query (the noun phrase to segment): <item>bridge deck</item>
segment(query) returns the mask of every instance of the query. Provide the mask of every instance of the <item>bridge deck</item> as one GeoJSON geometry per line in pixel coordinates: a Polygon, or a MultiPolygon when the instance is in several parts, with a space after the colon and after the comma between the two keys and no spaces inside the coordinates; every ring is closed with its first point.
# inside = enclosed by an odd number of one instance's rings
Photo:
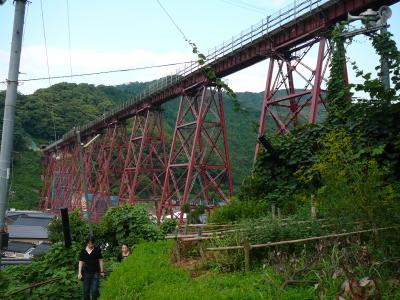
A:
{"type": "MultiPolygon", "coordinates": [[[[205,65],[213,69],[217,76],[223,77],[243,69],[266,59],[272,55],[274,51],[284,52],[299,46],[315,37],[326,34],[330,26],[339,21],[347,19],[347,13],[357,14],[369,8],[375,9],[383,5],[392,5],[400,0],[346,0],[342,1],[334,0],[301,0],[294,6],[281,10],[276,14],[269,16],[239,35],[208,52],[205,65]]],[[[197,62],[193,63],[173,75],[162,78],[139,95],[110,111],[106,115],[80,127],[81,135],[86,136],[102,130],[112,123],[122,121],[131,117],[144,108],[151,106],[158,106],[180,95],[183,90],[193,88],[207,79],[204,70],[204,66],[199,66],[197,62]]],[[[54,151],[57,147],[70,142],[74,139],[74,133],[72,129],[59,140],[45,148],[46,152],[54,151]]]]}

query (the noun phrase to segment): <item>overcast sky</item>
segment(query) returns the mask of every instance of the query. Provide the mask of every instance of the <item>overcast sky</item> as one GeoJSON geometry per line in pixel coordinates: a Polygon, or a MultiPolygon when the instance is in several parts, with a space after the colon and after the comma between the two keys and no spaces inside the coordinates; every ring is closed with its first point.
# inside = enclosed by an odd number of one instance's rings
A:
{"type": "MultiPolygon", "coordinates": [[[[159,6],[156,0],[85,1],[79,0],[42,0],[50,73],[53,76],[70,74],[70,53],[73,73],[92,72],[114,69],[122,69],[187,61],[195,58],[190,47],[159,6]],[[69,4],[70,40],[68,33],[67,2],[69,4]]],[[[204,53],[258,22],[263,18],[288,5],[293,5],[294,0],[204,0],[200,1],[190,0],[160,0],[187,37],[198,45],[200,51],[204,53]]],[[[21,78],[47,77],[46,57],[40,0],[32,0],[27,9],[21,68],[21,78]]],[[[112,85],[138,81],[149,81],[172,73],[178,67],[170,67],[143,71],[136,71],[59,80],[51,80],[50,85],[62,81],[112,85]]],[[[229,84],[236,91],[262,91],[265,85],[268,60],[227,77],[229,84]]],[[[0,9],[0,81],[6,80],[7,74],[14,8],[11,0],[8,0],[0,9]]],[[[358,37],[348,50],[350,58],[357,61],[362,67],[371,70],[378,63],[378,59],[366,37],[358,37]]],[[[392,5],[393,15],[389,22],[391,26],[390,31],[395,34],[396,42],[400,43],[400,4],[392,5]]],[[[40,88],[49,86],[49,81],[25,82],[19,86],[19,91],[28,94],[40,88]]],[[[309,58],[307,62],[312,63],[313,58],[309,58]]],[[[0,89],[6,89],[4,84],[0,89]]]]}

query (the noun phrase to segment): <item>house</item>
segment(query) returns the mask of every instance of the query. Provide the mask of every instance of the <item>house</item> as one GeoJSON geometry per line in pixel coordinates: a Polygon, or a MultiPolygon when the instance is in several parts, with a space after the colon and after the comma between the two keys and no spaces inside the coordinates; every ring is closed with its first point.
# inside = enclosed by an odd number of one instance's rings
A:
{"type": "Polygon", "coordinates": [[[47,227],[37,226],[16,225],[12,224],[7,227],[9,233],[9,237],[10,241],[18,241],[23,242],[32,243],[37,245],[44,241],[48,241],[48,234],[47,227]]]}
{"type": "Polygon", "coordinates": [[[31,256],[34,257],[38,255],[40,255],[47,252],[50,248],[50,244],[45,242],[43,242],[34,248],[30,253],[31,256]]]}
{"type": "Polygon", "coordinates": [[[30,252],[33,250],[34,246],[32,243],[26,242],[10,241],[7,248],[3,251],[3,255],[6,257],[11,258],[24,259],[28,259],[31,257],[30,252]]]}
{"type": "Polygon", "coordinates": [[[9,234],[10,241],[15,241],[28,243],[32,243],[38,245],[48,240],[48,226],[54,217],[54,215],[46,213],[35,211],[17,211],[9,211],[6,213],[7,221],[7,227],[9,234]]]}

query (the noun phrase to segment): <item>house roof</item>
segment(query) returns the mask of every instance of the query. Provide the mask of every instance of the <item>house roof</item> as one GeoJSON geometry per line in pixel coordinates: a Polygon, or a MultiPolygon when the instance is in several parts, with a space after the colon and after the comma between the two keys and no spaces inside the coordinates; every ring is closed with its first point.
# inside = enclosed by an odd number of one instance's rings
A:
{"type": "Polygon", "coordinates": [[[49,219],[53,219],[55,216],[56,215],[42,212],[26,212],[25,214],[29,217],[42,218],[49,219]]]}
{"type": "Polygon", "coordinates": [[[31,243],[14,241],[10,241],[6,250],[7,251],[11,252],[26,253],[29,249],[33,248],[33,244],[31,243]]]}
{"type": "Polygon", "coordinates": [[[46,227],[46,229],[48,225],[51,221],[51,219],[47,218],[46,218],[23,216],[24,215],[20,216],[11,224],[14,225],[34,226],[39,226],[46,227]]]}
{"type": "Polygon", "coordinates": [[[50,244],[48,243],[42,243],[40,244],[30,253],[34,256],[44,253],[48,252],[49,248],[50,248],[50,244]]]}
{"type": "Polygon", "coordinates": [[[54,218],[54,214],[52,214],[40,211],[36,211],[22,210],[18,211],[14,210],[16,211],[8,211],[6,212],[6,216],[10,218],[18,218],[19,216],[23,216],[41,218],[46,218],[50,219],[54,218]]]}
{"type": "Polygon", "coordinates": [[[48,235],[47,228],[40,226],[34,226],[16,225],[12,224],[8,226],[8,231],[11,239],[12,238],[19,238],[38,239],[47,239],[48,235]]]}

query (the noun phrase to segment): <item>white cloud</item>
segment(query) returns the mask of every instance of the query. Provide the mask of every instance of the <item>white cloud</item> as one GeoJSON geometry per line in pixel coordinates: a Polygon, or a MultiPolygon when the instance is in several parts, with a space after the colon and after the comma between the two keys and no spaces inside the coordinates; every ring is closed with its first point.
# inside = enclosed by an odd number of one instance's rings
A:
{"type": "MultiPolygon", "coordinates": [[[[91,49],[75,49],[71,49],[72,64],[73,74],[84,73],[149,66],[188,61],[195,58],[191,54],[177,51],[165,53],[159,53],[152,51],[137,49],[130,51],[110,51],[91,49]]],[[[183,67],[181,66],[169,66],[171,67],[156,68],[145,70],[98,75],[94,76],[74,77],[72,82],[86,82],[96,84],[114,85],[132,81],[149,81],[155,79],[174,73],[176,69],[183,67]]],[[[42,45],[25,47],[22,51],[21,63],[20,70],[21,74],[20,79],[43,77],[47,77],[47,70],[45,50],[42,45]]],[[[48,48],[48,55],[50,76],[70,75],[69,54],[68,49],[64,48],[48,48]]],[[[37,89],[48,86],[48,80],[36,81],[26,82],[19,86],[19,91],[23,93],[31,93],[37,89]]],[[[9,54],[4,51],[0,50],[0,78],[5,79],[7,76],[9,54]]],[[[51,84],[64,81],[70,81],[70,78],[51,80],[51,84]]]]}
{"type": "MultiPolygon", "coordinates": [[[[74,74],[156,65],[185,61],[197,58],[191,53],[176,51],[164,53],[139,49],[119,51],[75,48],[72,51],[72,66],[74,74]]],[[[111,74],[79,77],[73,78],[71,82],[114,85],[135,81],[150,81],[173,73],[182,66],[170,66],[172,67],[156,68],[146,70],[116,73],[111,74]]],[[[248,91],[257,92],[264,91],[269,62],[265,61],[226,77],[231,87],[238,92],[248,91]]],[[[25,47],[22,52],[22,58],[20,70],[21,74],[20,79],[43,77],[47,77],[46,57],[43,44],[25,47]]],[[[378,64],[378,60],[369,42],[364,39],[360,38],[348,50],[351,59],[358,61],[361,68],[365,68],[374,73],[373,66],[378,64]]],[[[60,48],[50,47],[48,49],[50,73],[53,76],[70,74],[69,59],[69,52],[67,48],[60,48]]],[[[27,82],[20,85],[19,91],[26,94],[32,93],[39,88],[48,87],[48,80],[27,82]]],[[[6,80],[7,76],[9,53],[0,49],[0,81],[6,80]]],[[[315,69],[318,44],[316,45],[304,59],[304,63],[315,69]]],[[[303,88],[305,82],[296,75],[295,82],[296,88],[303,88]]],[[[349,65],[349,76],[351,82],[360,82],[355,76],[349,65]]],[[[70,78],[51,80],[51,84],[64,81],[70,81],[70,78]]],[[[304,70],[304,76],[309,77],[308,71],[304,70]]],[[[0,89],[5,89],[4,84],[0,89]]],[[[325,78],[329,77],[327,72],[325,78]]]]}

